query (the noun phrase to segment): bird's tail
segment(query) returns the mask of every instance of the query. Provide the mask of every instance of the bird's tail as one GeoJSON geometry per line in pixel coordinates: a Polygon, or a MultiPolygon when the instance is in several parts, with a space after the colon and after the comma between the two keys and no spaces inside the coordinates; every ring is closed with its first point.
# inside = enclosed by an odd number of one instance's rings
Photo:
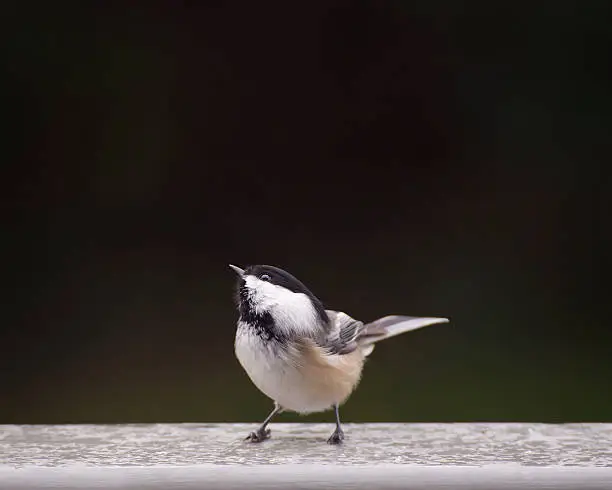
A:
{"type": "Polygon", "coordinates": [[[365,325],[357,340],[365,356],[370,354],[374,348],[374,344],[382,340],[410,331],[434,324],[450,322],[448,318],[422,317],[416,317],[392,315],[381,318],[365,325]]]}

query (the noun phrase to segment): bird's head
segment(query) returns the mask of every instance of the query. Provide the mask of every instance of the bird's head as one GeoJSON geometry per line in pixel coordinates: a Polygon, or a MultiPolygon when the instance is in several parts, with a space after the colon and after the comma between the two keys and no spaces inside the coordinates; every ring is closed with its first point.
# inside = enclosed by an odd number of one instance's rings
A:
{"type": "Polygon", "coordinates": [[[251,324],[264,322],[284,335],[292,337],[309,336],[318,332],[325,328],[329,320],[321,301],[300,281],[289,273],[279,268],[268,265],[253,265],[243,269],[233,265],[229,265],[238,276],[236,300],[241,322],[251,324]]]}

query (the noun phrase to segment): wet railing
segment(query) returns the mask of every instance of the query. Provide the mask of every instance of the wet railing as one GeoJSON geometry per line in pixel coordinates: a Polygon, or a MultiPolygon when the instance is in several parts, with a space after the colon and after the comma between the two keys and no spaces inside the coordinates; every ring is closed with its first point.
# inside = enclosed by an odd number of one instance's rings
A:
{"type": "Polygon", "coordinates": [[[272,438],[256,445],[243,439],[257,424],[163,424],[27,426],[0,426],[0,489],[77,488],[201,489],[208,488],[405,488],[409,489],[542,488],[612,489],[612,424],[345,424],[346,441],[342,446],[330,446],[325,441],[333,429],[333,424],[272,424],[272,438]]]}

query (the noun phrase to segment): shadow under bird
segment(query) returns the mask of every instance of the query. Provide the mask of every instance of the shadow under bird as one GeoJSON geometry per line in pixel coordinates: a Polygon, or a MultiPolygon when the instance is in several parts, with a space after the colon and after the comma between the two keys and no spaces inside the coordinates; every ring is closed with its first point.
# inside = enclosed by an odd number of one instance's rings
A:
{"type": "Polygon", "coordinates": [[[258,429],[247,436],[247,441],[260,442],[271,436],[268,425],[274,416],[283,411],[292,411],[304,414],[335,409],[336,429],[327,441],[331,444],[341,443],[344,438],[338,407],[348,398],[359,382],[365,359],[373,350],[376,342],[429,325],[449,322],[446,318],[398,316],[386,316],[369,323],[358,321],[343,312],[325,309],[320,300],[299,280],[284,270],[270,265],[252,265],[245,270],[233,265],[229,266],[239,275],[236,299],[239,315],[235,340],[235,352],[238,360],[256,387],[274,402],[274,408],[258,429]]]}

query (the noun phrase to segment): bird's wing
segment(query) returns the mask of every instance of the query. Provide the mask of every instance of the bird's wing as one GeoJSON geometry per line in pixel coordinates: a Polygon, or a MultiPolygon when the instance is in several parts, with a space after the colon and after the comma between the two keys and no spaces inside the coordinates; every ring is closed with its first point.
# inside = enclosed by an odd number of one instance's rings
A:
{"type": "Polygon", "coordinates": [[[332,354],[347,354],[352,352],[358,348],[357,339],[365,328],[363,322],[356,320],[345,313],[332,310],[326,310],[330,321],[330,328],[327,334],[320,344],[332,354]]]}

